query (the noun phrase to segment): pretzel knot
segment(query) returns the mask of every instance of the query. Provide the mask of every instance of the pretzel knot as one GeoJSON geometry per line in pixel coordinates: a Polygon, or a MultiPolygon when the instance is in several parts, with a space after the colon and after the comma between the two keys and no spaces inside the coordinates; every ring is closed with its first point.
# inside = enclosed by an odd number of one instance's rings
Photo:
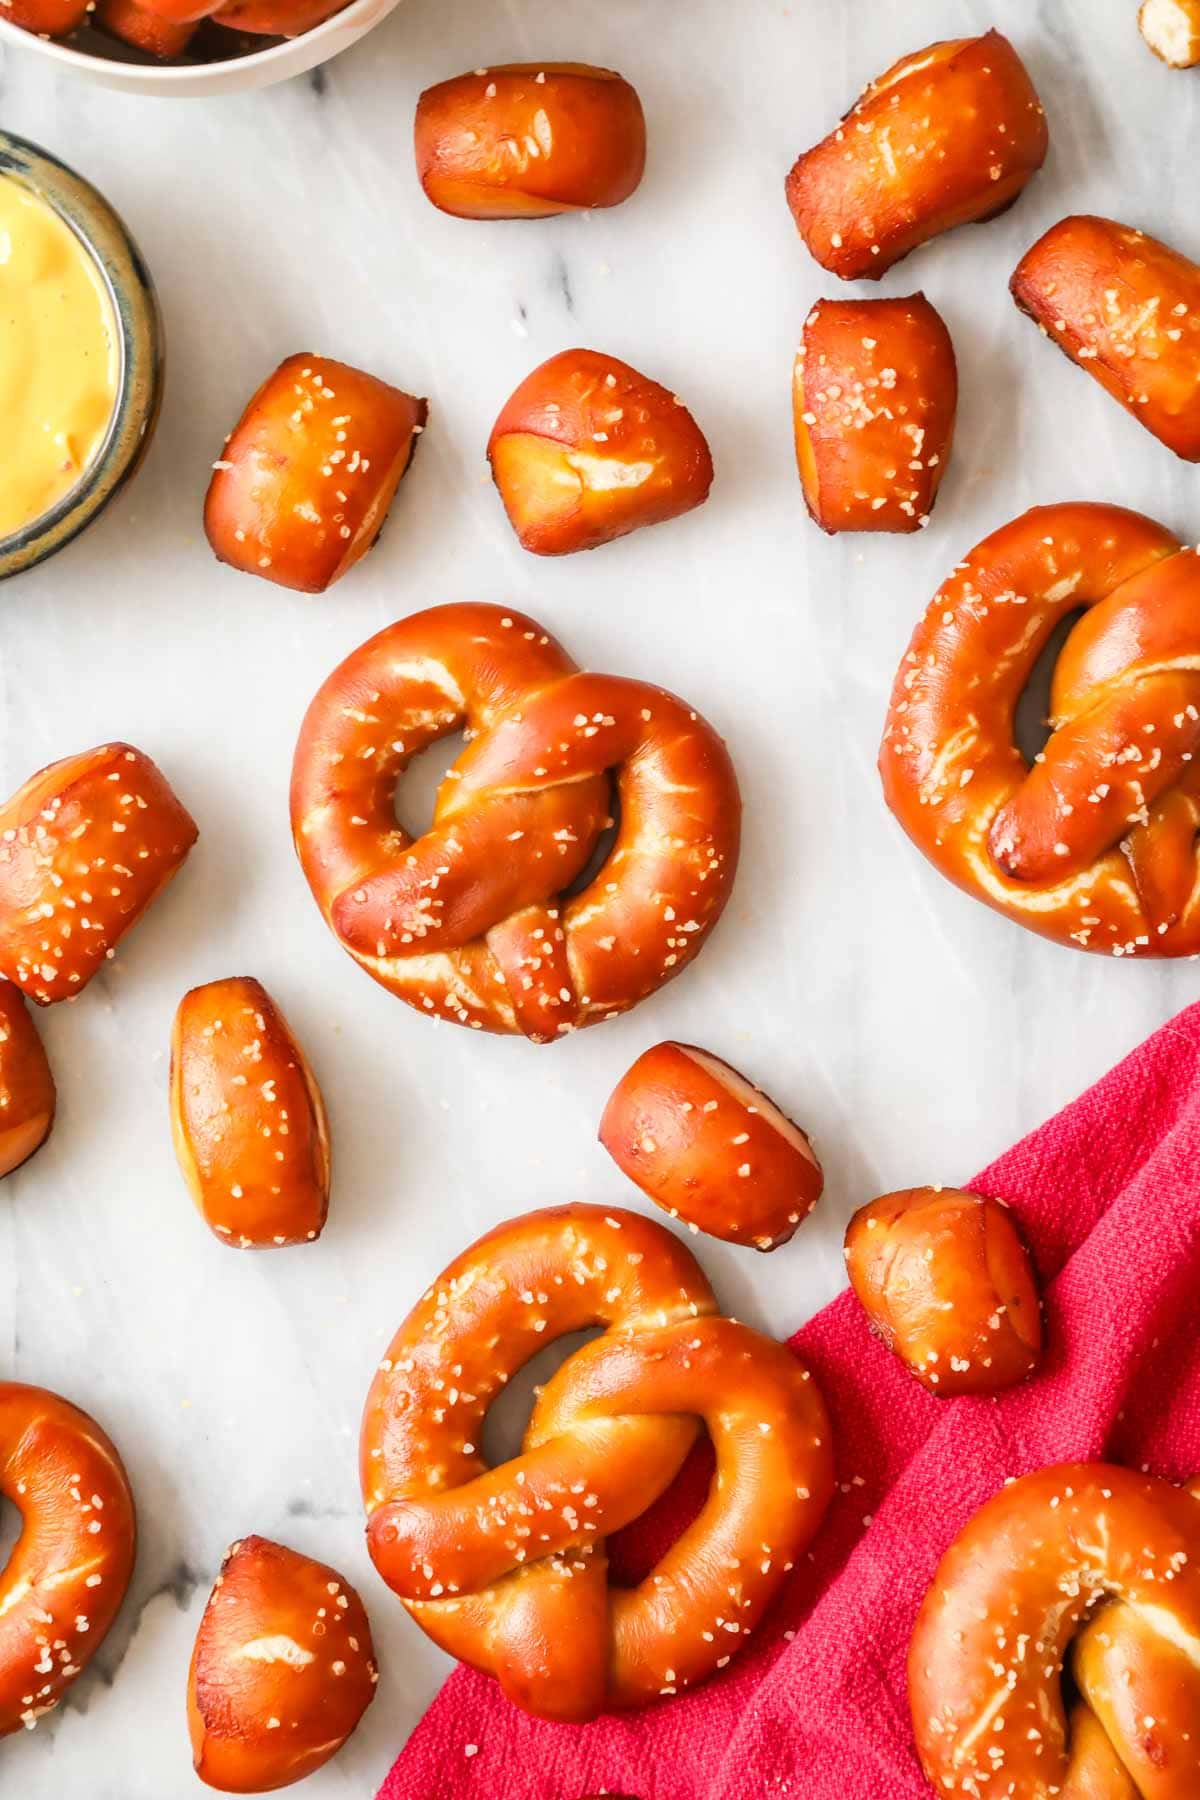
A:
{"type": "Polygon", "coordinates": [[[426,1011],[478,1029],[522,1034],[538,1042],[625,1011],[689,964],[725,906],[738,861],[741,799],[722,739],[694,711],[659,687],[580,671],[557,643],[528,618],[481,604],[432,608],[392,625],[355,651],[325,682],[304,719],[294,761],[291,804],[297,854],[322,913],[345,948],[382,986],[426,1011]],[[468,742],[439,789],[432,827],[416,840],[398,827],[392,806],[396,783],[416,753],[465,725],[468,742]],[[567,900],[563,895],[587,870],[611,821],[613,775],[621,812],[613,846],[593,879],[567,900]]]}
{"type": "Polygon", "coordinates": [[[909,1686],[917,1745],[926,1774],[939,1794],[982,1800],[1194,1800],[1200,1789],[1200,1484],[1185,1492],[1161,1480],[1100,1463],[1045,1468],[1008,1485],[975,1515],[942,1560],[919,1615],[909,1654],[909,1686]],[[1068,1721],[1059,1680],[1066,1661],[1076,1701],[1068,1721]]]}
{"type": "Polygon", "coordinates": [[[362,1478],[372,1559],[418,1624],[449,1653],[496,1676],[510,1700],[545,1718],[579,1721],[686,1690],[729,1663],[816,1532],[832,1494],[831,1427],[817,1386],[791,1351],[717,1313],[713,1294],[691,1254],[664,1228],[639,1215],[576,1205],[532,1213],[493,1230],[456,1260],[419,1302],[390,1345],[368,1397],[362,1433],[362,1478]],[[702,1511],[637,1587],[609,1586],[604,1538],[636,1518],[672,1484],[704,1422],[716,1453],[716,1475],[702,1511]],[[572,1354],[539,1392],[520,1455],[493,1469],[479,1453],[485,1414],[512,1374],[556,1336],[599,1324],[607,1331],[572,1354]]]}
{"type": "Polygon", "coordinates": [[[936,595],[910,644],[894,687],[879,761],[887,802],[916,845],[948,878],[1001,912],[1059,942],[1114,956],[1182,956],[1200,952],[1200,897],[1195,843],[1200,814],[1200,557],[1151,520],[1111,505],[1067,504],[1033,509],[978,544],[936,595]],[[1031,768],[1012,740],[1016,705],[1057,623],[1078,609],[1086,609],[1058,657],[1051,688],[1051,735],[1031,768]]]}

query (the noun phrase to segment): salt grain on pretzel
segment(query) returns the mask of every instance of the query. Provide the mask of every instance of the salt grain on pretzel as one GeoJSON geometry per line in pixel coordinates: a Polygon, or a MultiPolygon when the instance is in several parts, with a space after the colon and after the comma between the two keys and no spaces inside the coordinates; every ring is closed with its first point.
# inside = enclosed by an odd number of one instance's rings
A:
{"type": "Polygon", "coordinates": [[[721,913],[736,871],[741,803],[726,748],[707,722],[674,696],[640,682],[581,672],[537,623],[495,606],[464,604],[440,607],[402,619],[361,646],[324,682],[302,725],[292,771],[292,825],[298,856],[321,911],[343,946],[380,983],[422,1011],[477,1029],[519,1033],[541,1043],[626,1010],[688,966],[721,913]],[[394,787],[415,754],[466,725],[470,741],[442,782],[431,828],[415,840],[395,823],[394,787]],[[608,859],[581,892],[562,896],[587,867],[610,820],[611,776],[620,800],[620,824],[608,859]]]}
{"type": "Polygon", "coordinates": [[[41,1005],[78,995],[181,864],[198,835],[196,826],[152,760],[127,744],[114,743],[55,762],[34,776],[0,809],[0,972],[41,1005]]]}
{"type": "Polygon", "coordinates": [[[196,1773],[209,1786],[226,1792],[261,1793],[296,1783],[326,1763],[349,1738],[373,1698],[378,1677],[368,1619],[358,1593],[334,1569],[260,1536],[249,1536],[230,1546],[198,1628],[188,1679],[188,1721],[196,1773]]]}
{"type": "Polygon", "coordinates": [[[1138,230],[1101,217],[1082,215],[1063,219],[1040,238],[1024,256],[1009,283],[1016,304],[1081,368],[1087,372],[1146,429],[1184,460],[1200,462],[1200,266],[1170,247],[1138,230]]]}
{"type": "Polygon", "coordinates": [[[970,552],[935,597],[913,637],[894,684],[879,762],[886,799],[905,831],[943,874],[994,908],[1057,942],[1112,956],[1179,956],[1200,953],[1200,889],[1195,842],[1200,816],[1200,557],[1159,524],[1118,507],[1077,503],[1036,508],[995,532],[970,552]],[[1058,621],[1085,608],[1057,660],[1050,696],[1051,736],[1031,767],[1012,739],[1015,706],[1058,621]]]}
{"type": "Polygon", "coordinates": [[[1103,1464],[1069,1464],[1037,1471],[1007,1485],[975,1514],[942,1559],[918,1617],[909,1655],[909,1689],[917,1748],[935,1792],[953,1800],[1195,1800],[1200,1779],[1200,1502],[1164,1481],[1103,1464]],[[1073,1649],[1072,1673],[1085,1710],[1067,1726],[1062,1688],[1063,1669],[1073,1649]]]}
{"type": "Polygon", "coordinates": [[[682,1692],[724,1667],[740,1649],[820,1524],[833,1487],[829,1423],[817,1386],[789,1350],[716,1313],[712,1292],[690,1254],[664,1228],[639,1215],[576,1205],[532,1213],[498,1227],[466,1251],[435,1282],[394,1337],[372,1385],[363,1422],[361,1464],[371,1557],[416,1621],[447,1652],[496,1675],[509,1699],[539,1716],[578,1721],[682,1692]],[[714,1443],[718,1472],[701,1513],[636,1588],[609,1588],[603,1539],[637,1516],[672,1483],[704,1421],[714,1443]],[[491,1469],[479,1449],[485,1414],[512,1375],[549,1341],[599,1323],[607,1331],[571,1356],[539,1392],[520,1456],[491,1469]]]}
{"type": "Polygon", "coordinates": [[[806,1134],[765,1095],[728,1064],[703,1049],[668,1041],[653,1047],[636,1060],[610,1095],[599,1128],[600,1141],[625,1174],[658,1204],[696,1230],[766,1252],[789,1239],[820,1197],[824,1175],[806,1134]]]}
{"type": "Polygon", "coordinates": [[[116,1449],[94,1420],[64,1399],[43,1389],[0,1381],[0,1494],[20,1512],[23,1530],[0,1574],[0,1735],[35,1726],[59,1701],[99,1648],[122,1603],[133,1567],[135,1536],[134,1508],[128,1481],[116,1449]]]}
{"type": "Polygon", "coordinates": [[[798,229],[814,259],[843,279],[875,279],[927,239],[964,223],[991,219],[1012,205],[1046,158],[1048,139],[1045,116],[1028,73],[1011,43],[994,29],[981,37],[936,43],[905,58],[869,85],[839,126],[795,162],[787,181],[787,199],[798,229]]]}
{"type": "Polygon", "coordinates": [[[323,1100],[314,1076],[282,1013],[258,980],[242,977],[213,981],[186,993],[177,1011],[172,1034],[170,1093],[172,1131],[178,1162],[203,1218],[221,1241],[237,1248],[269,1248],[314,1241],[324,1227],[328,1206],[330,1174],[329,1136],[323,1100]]]}
{"type": "Polygon", "coordinates": [[[1029,1377],[1040,1360],[1042,1337],[1040,1301],[1031,1262],[1011,1211],[999,1201],[954,1189],[925,1187],[884,1195],[855,1212],[846,1232],[845,1251],[850,1282],[877,1335],[933,1394],[942,1398],[999,1391],[1029,1377]]]}

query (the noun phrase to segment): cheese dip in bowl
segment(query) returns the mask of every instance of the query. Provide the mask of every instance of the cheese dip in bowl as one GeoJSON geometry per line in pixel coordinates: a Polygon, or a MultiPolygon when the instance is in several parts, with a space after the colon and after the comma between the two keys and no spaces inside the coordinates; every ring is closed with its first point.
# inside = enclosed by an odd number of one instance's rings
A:
{"type": "Polygon", "coordinates": [[[0,131],[0,419],[0,577],[17,573],[53,554],[95,518],[137,466],[149,440],[160,400],[162,361],[161,326],[153,290],[139,253],[117,215],[90,185],[38,147],[0,131]]]}

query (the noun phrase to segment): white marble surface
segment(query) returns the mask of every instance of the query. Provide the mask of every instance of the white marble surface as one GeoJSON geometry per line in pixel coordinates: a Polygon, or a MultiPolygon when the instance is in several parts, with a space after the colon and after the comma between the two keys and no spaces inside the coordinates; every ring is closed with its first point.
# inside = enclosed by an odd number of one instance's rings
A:
{"type": "Polygon", "coordinates": [[[1037,336],[1007,298],[1007,274],[1033,237],[1066,210],[1104,210],[1200,251],[1194,200],[1200,81],[1155,64],[1137,39],[1132,0],[560,0],[408,0],[379,31],[324,72],[261,95],[193,102],[139,101],[56,81],[16,52],[0,65],[0,118],[88,172],[129,218],[160,284],[170,343],[169,387],[159,436],[137,485],[84,541],[0,593],[0,786],[6,793],[41,763],[112,735],[130,737],[159,760],[200,822],[201,839],[182,875],[80,1002],[42,1018],[62,1097],[52,1143],[0,1193],[0,1373],[62,1389],[105,1421],[129,1462],[143,1534],[135,1585],[118,1626],[60,1714],[0,1749],[0,1792],[27,1800],[191,1800],[182,1693],[191,1639],[223,1545],[253,1529],[329,1559],[358,1584],[371,1610],[383,1671],[377,1702],[348,1750],[308,1784],[310,1797],[368,1796],[436,1688],[444,1666],[372,1573],[363,1545],[353,1446],[373,1362],[424,1281],[481,1229],[527,1207],[579,1197],[640,1204],[594,1141],[603,1098],[636,1052],[666,1034],[708,1043],[764,1082],[814,1134],[829,1174],[824,1203],[791,1245],[768,1258],[706,1243],[699,1247],[731,1309],[782,1333],[837,1291],[846,1213],[874,1192],[915,1181],[965,1178],[1198,993],[1196,968],[1093,960],[1041,943],[945,886],[894,828],[880,799],[873,761],[890,677],[919,610],[962,550],[1029,503],[1079,496],[1143,506],[1191,537],[1200,529],[1200,484],[1037,336]],[[527,608],[589,665],[661,680],[697,704],[728,735],[747,802],[744,863],[726,920],[692,972],[631,1016],[544,1050],[428,1024],[356,971],[321,925],[290,850],[285,789],[296,726],[317,683],[346,651],[395,615],[460,596],[527,608]],[[958,445],[931,528],[917,539],[825,539],[806,520],[792,463],[788,369],[804,311],[830,284],[802,250],[782,200],[783,173],[868,78],[909,47],[995,22],[1016,38],[1048,103],[1053,147],[1047,168],[1013,213],[948,237],[890,273],[884,293],[923,287],[949,320],[963,376],[958,445]],[[199,530],[207,468],[251,388],[284,353],[304,346],[360,363],[432,399],[431,425],[377,552],[328,598],[308,601],[217,567],[199,530]],[[198,1223],[171,1156],[165,1097],[169,1020],[185,986],[231,972],[257,973],[278,996],[307,1044],[332,1108],[336,1180],[330,1224],[318,1246],[254,1257],[231,1254],[198,1223]],[[718,479],[705,509],[587,556],[542,563],[517,548],[484,472],[485,432],[512,385],[544,356],[578,341],[614,351],[683,393],[712,440],[718,479]],[[408,134],[422,86],[482,62],[545,57],[612,63],[637,83],[649,114],[650,166],[640,193],[616,212],[529,226],[461,224],[434,213],[416,187],[408,134]]]}

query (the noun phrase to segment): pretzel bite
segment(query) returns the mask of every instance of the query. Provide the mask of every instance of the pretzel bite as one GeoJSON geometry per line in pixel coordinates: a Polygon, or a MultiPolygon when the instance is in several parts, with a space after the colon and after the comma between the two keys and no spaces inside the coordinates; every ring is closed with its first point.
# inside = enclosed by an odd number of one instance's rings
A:
{"type": "Polygon", "coordinates": [[[510,521],[523,548],[539,555],[558,555],[593,548],[636,529],[677,517],[706,501],[714,472],[706,437],[682,402],[665,388],[616,359],[594,351],[577,349],[561,352],[535,369],[515,390],[494,424],[487,449],[492,473],[510,521]]]}
{"type": "Polygon", "coordinates": [[[172,1131],[178,1162],[203,1218],[220,1240],[239,1248],[269,1248],[316,1240],[327,1217],[330,1174],[329,1136],[324,1106],[316,1080],[282,1013],[257,979],[242,977],[213,981],[186,994],[177,1009],[172,1038],[170,1089],[172,1131]]]}
{"type": "Polygon", "coordinates": [[[1200,64],[1200,0],[1144,0],[1139,12],[1139,27],[1147,46],[1163,61],[1174,68],[1187,68],[1200,64]]]}
{"type": "Polygon", "coordinates": [[[599,1140],[629,1179],[672,1215],[713,1236],[768,1251],[791,1238],[822,1192],[823,1172],[806,1135],[763,1094],[727,1063],[697,1047],[666,1041],[645,1052],[624,1075],[609,1098],[599,1128],[599,1140]]]}
{"type": "Polygon", "coordinates": [[[476,70],[427,89],[418,100],[414,135],[418,174],[427,197],[443,212],[469,219],[543,218],[575,209],[613,207],[628,198],[641,182],[646,154],[645,119],[636,90],[614,71],[582,64],[528,63],[476,70]]]}
{"type": "Polygon", "coordinates": [[[825,268],[844,279],[875,279],[925,241],[961,224],[993,218],[1013,204],[1046,157],[1048,137],[1044,113],[1028,73],[1009,40],[993,30],[978,38],[939,42],[903,59],[867,87],[841,125],[797,160],[786,181],[787,198],[798,229],[812,255],[825,268]]]}
{"type": "Polygon", "coordinates": [[[164,16],[157,8],[139,4],[137,0],[97,0],[93,21],[98,29],[159,59],[165,61],[181,54],[195,33],[197,23],[164,16]]]}
{"type": "Polygon", "coordinates": [[[59,1701],[99,1648],[124,1599],[133,1565],[135,1541],[134,1506],[126,1474],[114,1445],[92,1418],[58,1395],[36,1387],[0,1381],[0,1492],[21,1514],[22,1530],[0,1574],[0,1736],[36,1725],[59,1701]]]}
{"type": "Polygon", "coordinates": [[[344,8],[350,0],[234,0],[233,4],[223,7],[213,15],[215,23],[232,30],[260,35],[295,37],[311,29],[344,8]]]}
{"type": "Polygon", "coordinates": [[[1061,219],[1026,253],[1009,283],[1014,300],[1058,346],[1157,438],[1184,460],[1200,461],[1200,267],[1165,244],[1137,230],[1098,216],[1082,215],[1061,219]]]}
{"type": "Polygon", "coordinates": [[[844,1245],[849,1278],[875,1332],[930,1392],[943,1398],[995,1392],[1024,1380],[1039,1365],[1042,1343],[1040,1303],[1032,1264],[1010,1212],[1001,1202],[957,1190],[926,1187],[884,1195],[859,1210],[850,1221],[844,1245]]]}
{"type": "MultiPolygon", "coordinates": [[[[244,571],[303,592],[321,593],[348,570],[374,543],[427,418],[427,404],[358,369],[305,352],[288,357],[254,394],[214,468],[205,503],[204,530],[218,559],[244,571]]],[[[218,22],[230,24],[228,10],[218,22]]]]}
{"type": "Polygon", "coordinates": [[[50,38],[62,38],[70,36],[82,25],[87,15],[89,0],[0,0],[3,7],[2,16],[5,20],[41,37],[50,38]]]}
{"type": "Polygon", "coordinates": [[[0,809],[0,972],[41,1005],[78,995],[182,863],[199,832],[151,758],[125,743],[113,743],[55,762],[32,777],[0,809]]]}
{"type": "Polygon", "coordinates": [[[952,342],[942,319],[921,293],[904,299],[821,301],[809,313],[794,368],[793,401],[797,461],[809,514],[823,530],[914,532],[927,523],[951,451],[957,400],[957,370],[952,342]]]}
{"type": "Polygon", "coordinates": [[[258,1793],[293,1785],[326,1763],[350,1737],[374,1696],[377,1673],[368,1618],[357,1592],[333,1569],[263,1537],[249,1536],[230,1546],[198,1628],[189,1671],[187,1710],[195,1771],[207,1785],[225,1792],[258,1793]]]}
{"type": "Polygon", "coordinates": [[[20,991],[10,981],[0,981],[0,1178],[22,1165],[48,1138],[54,1119],[56,1100],[55,1086],[44,1047],[20,991]]]}

